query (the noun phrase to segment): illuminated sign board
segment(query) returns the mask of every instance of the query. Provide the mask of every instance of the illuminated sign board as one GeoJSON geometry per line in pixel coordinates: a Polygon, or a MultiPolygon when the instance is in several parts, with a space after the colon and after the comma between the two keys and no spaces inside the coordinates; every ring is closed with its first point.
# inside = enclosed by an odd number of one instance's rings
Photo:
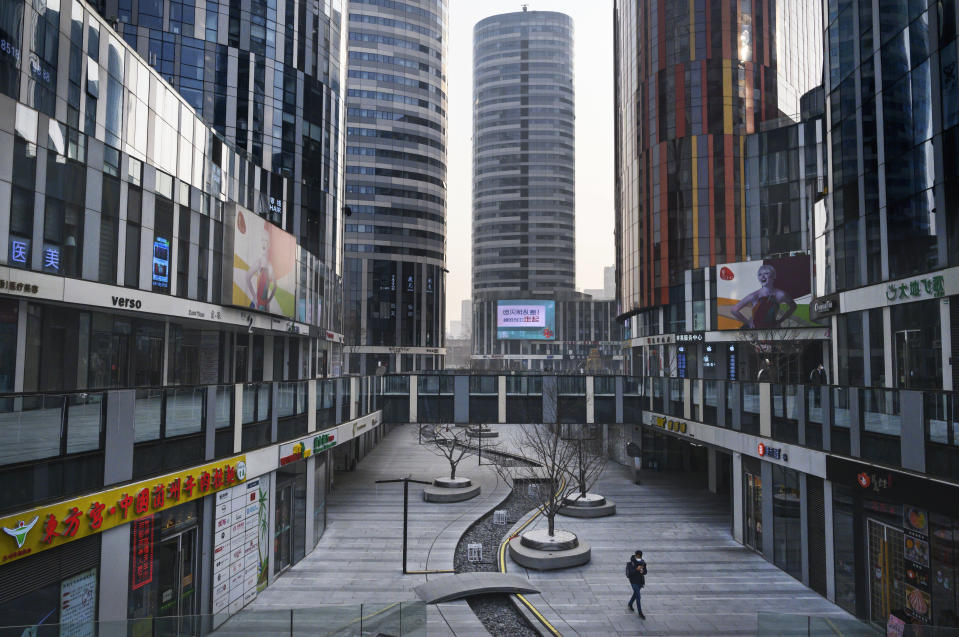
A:
{"type": "Polygon", "coordinates": [[[497,338],[501,340],[555,340],[555,302],[543,300],[498,300],[497,305],[497,338]]]}

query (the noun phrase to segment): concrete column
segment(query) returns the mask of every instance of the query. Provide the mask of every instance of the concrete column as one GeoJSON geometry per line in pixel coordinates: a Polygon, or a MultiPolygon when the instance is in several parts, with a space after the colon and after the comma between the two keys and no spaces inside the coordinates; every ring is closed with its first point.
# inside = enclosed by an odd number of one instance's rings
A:
{"type": "MultiPolygon", "coordinates": [[[[349,379],[350,385],[350,392],[349,417],[350,421],[356,419],[359,415],[357,412],[358,399],[359,393],[359,377],[352,377],[349,379]]],[[[411,388],[413,385],[413,379],[416,376],[411,376],[411,388]]]]}
{"type": "Polygon", "coordinates": [[[304,460],[306,467],[306,482],[305,507],[306,511],[305,516],[305,551],[304,555],[309,555],[313,549],[313,544],[315,513],[314,505],[315,485],[315,462],[311,459],[304,460]]]}
{"type": "Polygon", "coordinates": [[[798,441],[800,445],[806,445],[806,408],[807,402],[805,386],[801,385],[797,387],[796,400],[796,411],[798,431],[798,441]]]}
{"type": "Polygon", "coordinates": [[[773,484],[773,466],[770,462],[761,461],[761,477],[762,481],[761,498],[762,522],[762,552],[768,561],[774,562],[774,549],[773,496],[774,489],[773,484]]]}
{"type": "Polygon", "coordinates": [[[418,423],[418,376],[411,374],[409,377],[409,423],[418,423]]]}
{"type": "Polygon", "coordinates": [[[469,376],[463,375],[458,375],[454,377],[454,422],[460,424],[465,424],[469,422],[469,376]]]}
{"type": "Polygon", "coordinates": [[[507,423],[506,414],[506,406],[507,392],[506,390],[507,380],[506,376],[498,376],[498,423],[507,423]]]}
{"type": "Polygon", "coordinates": [[[862,422],[860,404],[859,388],[851,387],[848,389],[849,395],[850,446],[850,455],[854,457],[861,457],[861,440],[862,422]]]}
{"type": "Polygon", "coordinates": [[[942,372],[943,388],[944,391],[952,391],[956,389],[953,385],[952,340],[954,336],[949,328],[951,322],[949,300],[948,298],[942,298],[939,303],[940,313],[940,323],[942,372]]]}
{"type": "Polygon", "coordinates": [[[817,387],[813,390],[821,392],[823,419],[822,427],[823,447],[823,451],[829,451],[831,447],[832,403],[832,392],[830,388],[826,387],[817,387]]]}
{"type": "Polygon", "coordinates": [[[718,469],[717,464],[717,452],[715,448],[709,447],[707,450],[708,490],[712,493],[717,493],[717,482],[718,484],[717,473],[718,469]]]}
{"type": "Polygon", "coordinates": [[[732,501],[732,523],[732,532],[734,540],[742,544],[744,540],[743,523],[743,513],[744,509],[743,494],[743,484],[742,455],[738,452],[732,452],[732,483],[731,487],[733,496],[732,501]]]}
{"type": "Polygon", "coordinates": [[[114,637],[121,637],[127,634],[129,575],[130,533],[131,524],[124,524],[106,530],[101,533],[101,552],[100,567],[98,572],[99,578],[98,621],[103,622],[99,634],[114,637]],[[119,622],[115,629],[109,622],[119,622]]]}
{"type": "Polygon", "coordinates": [[[758,383],[759,388],[760,408],[759,418],[760,420],[760,434],[767,437],[772,437],[771,426],[772,415],[771,412],[772,405],[771,390],[771,383],[758,383]]]}
{"type": "MultiPolygon", "coordinates": [[[[14,387],[14,391],[19,393],[24,391],[25,349],[22,345],[16,348],[14,387]]],[[[27,342],[26,331],[28,307],[28,301],[22,300],[18,302],[17,344],[24,344],[27,342]]],[[[4,247],[5,250],[7,244],[4,247]]]]}
{"type": "Polygon", "coordinates": [[[278,403],[278,393],[279,385],[277,382],[273,382],[269,385],[270,393],[270,440],[274,443],[278,441],[278,411],[277,407],[278,403]]]}
{"type": "MultiPolygon", "coordinates": [[[[741,387],[736,383],[733,384],[732,401],[732,405],[727,406],[731,410],[733,421],[731,424],[733,430],[741,430],[742,402],[742,396],[741,387]]],[[[727,426],[731,425],[727,422],[727,426]]]]}
{"type": "Polygon", "coordinates": [[[317,403],[316,399],[317,383],[316,379],[310,379],[307,384],[307,404],[308,426],[308,432],[316,431],[317,423],[316,415],[317,403]]]}
{"type": "Polygon", "coordinates": [[[720,427],[731,427],[733,423],[726,423],[726,389],[727,381],[717,381],[717,388],[716,424],[720,427]]]}
{"type": "Polygon", "coordinates": [[[586,376],[586,423],[591,424],[595,423],[595,401],[594,380],[594,376],[586,376]]]}
{"type": "MultiPolygon", "coordinates": [[[[265,334],[263,340],[264,344],[263,359],[263,381],[270,381],[274,380],[274,336],[271,334],[265,334]]],[[[252,350],[252,338],[251,340],[251,352],[252,350]]]]}
{"type": "Polygon", "coordinates": [[[899,392],[900,402],[901,426],[901,463],[903,468],[925,473],[925,435],[923,401],[923,393],[918,391],[904,391],[899,392]]]}
{"type": "Polygon", "coordinates": [[[687,378],[682,379],[683,400],[683,417],[688,420],[692,418],[692,380],[687,378]]]}
{"type": "Polygon", "coordinates": [[[558,385],[556,376],[545,376],[543,379],[543,391],[542,395],[543,403],[543,424],[555,424],[557,421],[558,385]]]}
{"type": "MultiPolygon", "coordinates": [[[[201,502],[201,524],[198,530],[200,558],[198,568],[201,583],[213,582],[213,546],[216,503],[216,495],[214,494],[203,498],[201,502]]],[[[212,609],[212,588],[209,584],[199,587],[199,609],[212,609]]],[[[208,632],[212,627],[212,616],[203,614],[203,610],[198,610],[203,616],[199,619],[204,625],[204,632],[208,632]]]]}
{"type": "MultiPolygon", "coordinates": [[[[104,486],[132,480],[133,466],[135,395],[135,390],[107,391],[104,457],[104,486]]],[[[128,546],[125,552],[129,552],[128,546]]]]}
{"type": "Polygon", "coordinates": [[[808,522],[808,505],[807,476],[804,472],[799,472],[800,512],[801,550],[801,578],[804,585],[809,586],[809,545],[808,522]]]}
{"type": "Polygon", "coordinates": [[[624,410],[623,406],[624,386],[624,377],[620,376],[615,376],[615,419],[616,423],[620,424],[624,422],[624,410]]]}
{"type": "Polygon", "coordinates": [[[835,603],[835,576],[834,547],[833,504],[832,484],[829,480],[824,480],[824,515],[826,566],[826,598],[835,603]]]}
{"type": "Polygon", "coordinates": [[[233,453],[239,453],[242,449],[242,418],[244,385],[240,383],[234,385],[234,416],[233,420],[234,436],[233,453]]]}

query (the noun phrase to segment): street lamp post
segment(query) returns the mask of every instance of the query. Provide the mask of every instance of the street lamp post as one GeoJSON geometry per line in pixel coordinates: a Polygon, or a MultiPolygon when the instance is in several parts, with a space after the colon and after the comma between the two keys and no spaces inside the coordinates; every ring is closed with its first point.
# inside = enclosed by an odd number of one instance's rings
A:
{"type": "Polygon", "coordinates": [[[384,480],[376,480],[375,483],[391,483],[404,482],[403,532],[402,561],[402,570],[403,574],[409,574],[407,567],[407,548],[408,526],[408,486],[410,482],[427,485],[433,484],[430,482],[412,479],[410,476],[404,478],[384,480]]]}

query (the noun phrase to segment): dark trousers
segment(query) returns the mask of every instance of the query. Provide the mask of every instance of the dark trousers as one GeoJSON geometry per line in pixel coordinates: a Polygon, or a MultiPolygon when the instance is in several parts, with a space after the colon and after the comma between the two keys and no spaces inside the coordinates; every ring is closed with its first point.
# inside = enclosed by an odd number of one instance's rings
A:
{"type": "Polygon", "coordinates": [[[638,584],[630,582],[631,586],[633,590],[633,594],[628,603],[631,606],[635,600],[638,613],[643,614],[641,603],[641,590],[642,586],[638,584]]]}

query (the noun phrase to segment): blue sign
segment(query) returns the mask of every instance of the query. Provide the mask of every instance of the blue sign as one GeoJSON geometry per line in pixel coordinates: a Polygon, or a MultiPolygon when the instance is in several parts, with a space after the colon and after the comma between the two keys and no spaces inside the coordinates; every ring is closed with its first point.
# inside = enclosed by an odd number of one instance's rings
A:
{"type": "Polygon", "coordinates": [[[161,237],[157,237],[154,242],[153,250],[152,283],[154,287],[164,289],[169,289],[169,268],[170,246],[169,240],[161,237]]]}

